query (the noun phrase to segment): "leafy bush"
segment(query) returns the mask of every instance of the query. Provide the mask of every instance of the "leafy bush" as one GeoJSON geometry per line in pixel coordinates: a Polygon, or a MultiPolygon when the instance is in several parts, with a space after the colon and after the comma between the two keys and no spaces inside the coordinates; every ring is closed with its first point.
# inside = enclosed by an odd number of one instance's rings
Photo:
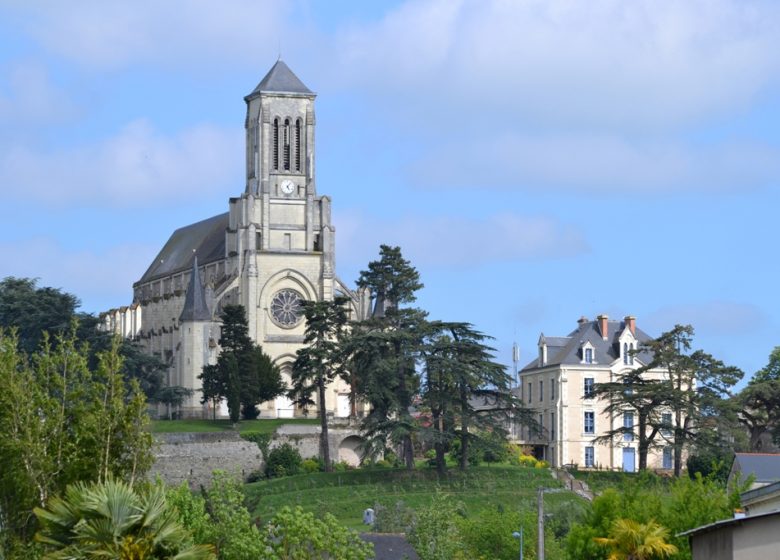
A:
{"type": "Polygon", "coordinates": [[[452,560],[456,558],[461,558],[462,545],[457,522],[457,511],[452,499],[446,495],[437,494],[429,506],[419,510],[413,527],[408,536],[410,543],[414,548],[421,560],[452,560]]]}
{"type": "Polygon", "coordinates": [[[294,475],[299,473],[302,465],[302,457],[297,449],[288,443],[284,443],[270,451],[266,463],[266,475],[270,478],[294,475]]]}
{"type": "Polygon", "coordinates": [[[373,509],[375,513],[373,531],[380,533],[408,533],[414,525],[415,515],[413,510],[405,505],[404,501],[397,501],[393,507],[387,507],[381,504],[376,504],[373,509]]]}
{"type": "Polygon", "coordinates": [[[240,435],[242,438],[248,441],[254,442],[260,450],[264,459],[267,459],[269,455],[269,449],[272,438],[272,434],[256,432],[248,432],[240,435]]]}
{"type": "Polygon", "coordinates": [[[213,545],[217,551],[219,560],[252,560],[263,557],[264,546],[260,534],[244,504],[244,496],[239,482],[223,473],[216,472],[211,487],[201,495],[192,493],[185,482],[177,488],[167,490],[167,500],[178,510],[180,523],[191,531],[196,543],[213,545]]]}
{"type": "Polygon", "coordinates": [[[321,461],[317,458],[308,458],[303,461],[301,465],[302,471],[307,474],[321,471],[323,466],[321,461]]]}
{"type": "Polygon", "coordinates": [[[343,560],[369,560],[374,557],[372,544],[362,541],[357,533],[340,525],[334,516],[327,513],[319,519],[311,513],[305,512],[299,507],[292,509],[284,506],[267,525],[263,536],[264,554],[259,557],[268,560],[317,560],[328,558],[343,560]]]}

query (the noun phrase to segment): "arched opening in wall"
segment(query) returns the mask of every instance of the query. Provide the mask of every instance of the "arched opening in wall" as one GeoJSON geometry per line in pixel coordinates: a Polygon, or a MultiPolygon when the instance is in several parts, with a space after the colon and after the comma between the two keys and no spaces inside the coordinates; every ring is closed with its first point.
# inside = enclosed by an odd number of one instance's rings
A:
{"type": "Polygon", "coordinates": [[[288,118],[284,121],[283,144],[283,164],[284,170],[290,171],[291,157],[291,126],[290,119],[288,118]]]}
{"type": "Polygon", "coordinates": [[[294,163],[295,171],[300,172],[301,170],[301,139],[302,125],[301,120],[299,117],[295,122],[295,128],[294,163]]]}
{"type": "MultiPolygon", "coordinates": [[[[276,418],[293,418],[295,410],[294,404],[292,400],[286,394],[276,397],[274,403],[276,418]]],[[[280,366],[282,380],[288,389],[291,385],[291,364],[284,364],[280,366]]]]}
{"type": "Polygon", "coordinates": [[[272,165],[274,170],[279,170],[279,118],[275,118],[273,124],[272,161],[272,165]]]}
{"type": "Polygon", "coordinates": [[[361,461],[360,445],[363,443],[363,439],[358,436],[349,436],[340,443],[338,453],[338,460],[346,463],[352,466],[359,466],[361,461]]]}

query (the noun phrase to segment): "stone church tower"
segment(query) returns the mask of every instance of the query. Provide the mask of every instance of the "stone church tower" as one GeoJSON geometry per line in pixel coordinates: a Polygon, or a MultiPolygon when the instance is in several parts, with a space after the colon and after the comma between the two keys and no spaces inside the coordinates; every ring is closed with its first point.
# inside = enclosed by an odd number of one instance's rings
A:
{"type": "MultiPolygon", "coordinates": [[[[134,284],[134,305],[106,313],[106,327],[138,339],[147,351],[169,364],[168,384],[192,388],[196,394],[180,410],[184,416],[211,415],[200,403],[200,375],[203,365],[215,363],[219,352],[219,317],[224,304],[241,304],[246,308],[250,335],[280,367],[287,382],[297,350],[303,346],[305,324],[298,305],[304,300],[332,300],[336,294],[350,297],[353,317],[365,317],[370,306],[369,294],[350,291],[335,275],[335,229],[331,223],[331,198],[317,195],[315,176],[315,94],[279,59],[246,99],[246,183],[241,195],[229,200],[229,211],[176,230],[139,281],[134,284]]],[[[337,416],[348,416],[348,388],[338,382],[328,389],[325,406],[337,416]]],[[[262,417],[292,416],[299,413],[285,396],[260,406],[262,417]]]]}

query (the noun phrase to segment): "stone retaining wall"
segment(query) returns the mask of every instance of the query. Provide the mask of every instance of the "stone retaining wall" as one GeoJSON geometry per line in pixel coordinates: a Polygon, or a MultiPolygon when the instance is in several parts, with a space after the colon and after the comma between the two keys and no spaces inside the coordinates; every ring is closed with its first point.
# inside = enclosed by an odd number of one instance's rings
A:
{"type": "MultiPolygon", "coordinates": [[[[242,439],[237,432],[214,432],[210,433],[157,433],[154,448],[155,461],[150,472],[150,478],[160,477],[167,485],[177,485],[186,480],[192,488],[209,485],[215,470],[224,471],[245,481],[252,472],[264,469],[264,459],[260,450],[255,443],[242,439]]],[[[319,426],[287,424],[279,427],[270,444],[270,450],[286,442],[297,448],[303,458],[319,456],[319,426]]],[[[354,464],[358,459],[356,445],[360,441],[358,433],[354,429],[333,428],[328,431],[331,456],[334,461],[346,461],[354,464]]]]}

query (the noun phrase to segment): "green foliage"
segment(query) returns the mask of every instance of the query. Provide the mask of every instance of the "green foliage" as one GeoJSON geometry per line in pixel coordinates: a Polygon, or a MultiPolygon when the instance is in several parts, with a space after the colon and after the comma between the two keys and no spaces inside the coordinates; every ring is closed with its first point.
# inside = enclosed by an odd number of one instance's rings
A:
{"type": "Polygon", "coordinates": [[[146,429],[148,422],[145,397],[135,382],[125,386],[122,374],[122,361],[116,339],[109,350],[97,355],[97,367],[90,369],[88,349],[78,344],[75,331],[58,337],[55,344],[49,344],[48,334],[43,336],[40,350],[28,362],[18,350],[16,336],[0,330],[0,421],[0,521],[0,525],[23,541],[29,540],[35,524],[31,512],[34,506],[43,507],[51,496],[62,493],[68,485],[78,481],[104,481],[112,477],[132,482],[142,477],[151,463],[151,436],[146,429]]]}
{"type": "Polygon", "coordinates": [[[401,254],[400,248],[381,245],[379,260],[370,262],[367,270],[361,271],[357,284],[362,288],[368,288],[375,299],[373,317],[353,326],[343,349],[351,358],[352,370],[358,373],[353,386],[361,397],[370,404],[371,410],[364,418],[361,426],[368,443],[367,451],[370,457],[376,457],[389,441],[402,449],[402,460],[408,469],[414,468],[413,440],[419,429],[419,424],[409,411],[419,386],[419,377],[415,368],[416,353],[422,339],[422,330],[425,314],[420,310],[400,307],[404,304],[416,300],[415,292],[423,287],[417,271],[401,254]]]}
{"type": "Polygon", "coordinates": [[[373,545],[363,542],[357,533],[340,525],[332,515],[326,514],[318,519],[311,513],[305,512],[300,508],[283,507],[266,526],[263,536],[265,552],[261,559],[266,560],[319,560],[329,558],[344,560],[370,560],[373,556],[373,545]]]}
{"type": "Polygon", "coordinates": [[[385,506],[379,503],[374,505],[374,517],[375,521],[372,530],[381,533],[402,533],[406,534],[410,532],[415,522],[415,512],[405,504],[402,500],[397,500],[393,506],[385,506]]]}
{"type": "Polygon", "coordinates": [[[214,546],[219,560],[253,560],[266,557],[262,555],[265,549],[260,534],[244,504],[244,496],[239,482],[223,473],[216,472],[210,488],[201,495],[193,494],[185,484],[168,491],[169,501],[177,508],[182,524],[192,532],[196,543],[214,546]]]}
{"type": "Polygon", "coordinates": [[[86,560],[92,558],[114,558],[120,560],[155,560],[159,559],[204,560],[215,558],[211,546],[193,545],[191,534],[179,523],[175,512],[167,502],[163,486],[154,486],[145,492],[137,493],[128,485],[119,481],[108,480],[90,484],[78,483],[68,487],[63,498],[51,498],[46,509],[36,508],[35,513],[42,527],[35,537],[51,551],[45,558],[53,560],[86,560]]]}
{"type": "Polygon", "coordinates": [[[43,339],[43,333],[47,332],[53,337],[68,331],[80,302],[75,296],[50,287],[38,288],[36,279],[7,277],[0,281],[0,327],[17,329],[19,349],[29,355],[33,354],[39,347],[43,339]]]}
{"type": "Polygon", "coordinates": [[[731,517],[738,494],[729,495],[723,485],[716,481],[699,476],[677,478],[667,485],[662,479],[648,473],[638,478],[631,477],[632,483],[622,485],[619,492],[615,489],[607,489],[593,501],[591,510],[583,522],[573,527],[566,540],[567,552],[571,558],[590,560],[606,558],[606,550],[595,544],[594,538],[608,535],[614,522],[619,518],[632,520],[644,524],[654,520],[670,531],[670,540],[679,550],[676,558],[687,559],[691,557],[687,538],[674,536],[684,531],[722,519],[731,517]]]}
{"type": "Polygon", "coordinates": [[[288,395],[305,409],[315,403],[311,395],[316,392],[320,422],[320,455],[326,471],[331,471],[331,461],[328,437],[328,420],[326,406],[326,388],[338,377],[345,377],[347,355],[341,344],[348,318],[346,306],[349,300],[345,297],[336,297],[331,301],[306,301],[302,305],[306,320],[305,341],[306,346],[298,350],[292,371],[292,386],[288,395]]]}
{"type": "Polygon", "coordinates": [[[417,511],[415,522],[408,538],[421,560],[451,560],[458,557],[462,549],[457,520],[457,511],[452,499],[447,496],[440,494],[435,496],[430,505],[417,511]]]}
{"type": "Polygon", "coordinates": [[[240,305],[228,305],[223,308],[220,344],[222,349],[216,365],[205,365],[200,375],[203,386],[202,403],[211,401],[215,409],[218,401],[224,397],[227,401],[230,419],[235,425],[241,416],[249,421],[258,417],[256,405],[276,397],[284,393],[285,389],[279,369],[273,363],[269,356],[258,346],[254,344],[249,336],[245,309],[240,305]]]}
{"type": "Polygon", "coordinates": [[[254,442],[260,450],[264,459],[268,458],[270,444],[274,435],[268,433],[254,432],[250,432],[240,435],[243,439],[254,442]]]}
{"type": "Polygon", "coordinates": [[[295,475],[300,472],[302,463],[302,458],[298,450],[289,443],[285,443],[269,451],[266,461],[266,475],[271,478],[295,475]]]}
{"type": "Polygon", "coordinates": [[[318,471],[324,470],[324,466],[321,461],[317,458],[309,458],[302,461],[301,468],[302,472],[307,473],[320,472],[318,471]]]}
{"type": "Polygon", "coordinates": [[[638,523],[629,519],[617,519],[612,524],[608,537],[600,537],[595,539],[596,543],[609,549],[610,553],[609,558],[616,560],[647,560],[667,558],[677,553],[677,547],[667,542],[669,531],[652,520],[645,523],[638,523]]]}

